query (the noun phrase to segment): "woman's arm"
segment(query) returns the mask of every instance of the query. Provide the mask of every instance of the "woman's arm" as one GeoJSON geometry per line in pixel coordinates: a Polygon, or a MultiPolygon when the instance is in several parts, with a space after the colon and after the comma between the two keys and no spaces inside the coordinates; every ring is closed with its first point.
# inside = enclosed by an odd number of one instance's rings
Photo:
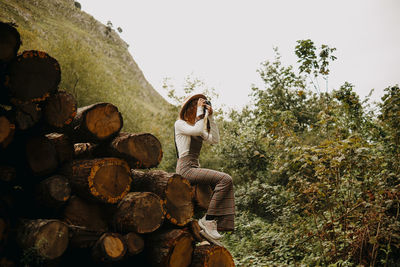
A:
{"type": "Polygon", "coordinates": [[[175,128],[176,134],[182,134],[192,136],[201,136],[203,133],[204,123],[204,119],[202,119],[198,121],[193,126],[189,124],[182,120],[177,120],[175,123],[175,128]]]}
{"type": "Polygon", "coordinates": [[[214,144],[218,143],[220,141],[219,130],[217,125],[214,120],[212,115],[209,115],[208,119],[210,123],[210,131],[209,133],[205,131],[204,132],[202,135],[202,137],[207,143],[214,144]]]}
{"type": "MultiPolygon", "coordinates": [[[[202,136],[202,135],[204,131],[204,119],[199,119],[193,126],[189,124],[183,120],[177,120],[175,123],[175,128],[176,134],[182,134],[192,136],[202,136]]],[[[197,110],[196,117],[198,117],[203,114],[203,108],[198,106],[197,110]]]]}
{"type": "Polygon", "coordinates": [[[204,100],[199,98],[199,101],[196,114],[196,118],[202,118],[198,119],[194,125],[189,124],[183,120],[177,120],[175,123],[175,132],[177,135],[181,134],[189,136],[202,136],[203,140],[211,144],[218,143],[220,139],[219,135],[219,131],[217,126],[212,116],[213,112],[211,106],[206,105],[209,114],[208,119],[210,123],[210,132],[206,131],[204,126],[204,116],[202,116],[204,112],[204,100]]]}

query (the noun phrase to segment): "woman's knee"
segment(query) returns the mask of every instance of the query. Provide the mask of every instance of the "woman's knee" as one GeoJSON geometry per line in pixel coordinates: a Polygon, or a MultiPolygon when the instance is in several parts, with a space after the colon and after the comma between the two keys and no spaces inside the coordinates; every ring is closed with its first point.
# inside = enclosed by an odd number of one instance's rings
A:
{"type": "Polygon", "coordinates": [[[225,185],[229,185],[227,186],[233,185],[233,180],[231,176],[227,174],[225,174],[221,180],[220,182],[225,185]]]}

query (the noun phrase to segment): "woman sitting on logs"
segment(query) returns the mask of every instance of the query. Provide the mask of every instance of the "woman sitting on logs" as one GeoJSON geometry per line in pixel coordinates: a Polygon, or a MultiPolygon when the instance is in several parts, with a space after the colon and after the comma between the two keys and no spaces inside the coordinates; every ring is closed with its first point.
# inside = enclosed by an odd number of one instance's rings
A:
{"type": "Polygon", "coordinates": [[[212,116],[213,112],[211,104],[203,94],[197,94],[186,98],[182,104],[178,119],[175,123],[175,139],[178,159],[177,162],[176,172],[189,180],[192,185],[199,184],[203,184],[210,185],[214,190],[209,206],[205,215],[199,221],[199,226],[203,229],[202,233],[209,239],[217,240],[222,237],[218,231],[234,231],[234,217],[235,209],[233,184],[231,176],[225,173],[209,169],[200,168],[199,157],[203,141],[214,144],[219,142],[219,133],[218,128],[212,116]]]}

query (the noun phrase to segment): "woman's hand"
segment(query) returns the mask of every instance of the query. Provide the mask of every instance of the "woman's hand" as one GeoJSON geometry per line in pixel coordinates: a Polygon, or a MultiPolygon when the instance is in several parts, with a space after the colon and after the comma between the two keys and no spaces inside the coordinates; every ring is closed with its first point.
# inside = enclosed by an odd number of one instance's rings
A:
{"type": "Polygon", "coordinates": [[[205,99],[201,98],[199,98],[197,103],[197,107],[203,107],[205,104],[205,99]]]}
{"type": "Polygon", "coordinates": [[[205,105],[205,106],[208,111],[209,115],[212,115],[213,114],[213,110],[211,106],[206,104],[205,105]]]}
{"type": "Polygon", "coordinates": [[[197,107],[203,107],[201,108],[205,107],[208,111],[209,115],[212,115],[213,114],[213,110],[211,106],[206,104],[205,103],[206,100],[202,98],[199,98],[198,102],[197,103],[197,107]]]}

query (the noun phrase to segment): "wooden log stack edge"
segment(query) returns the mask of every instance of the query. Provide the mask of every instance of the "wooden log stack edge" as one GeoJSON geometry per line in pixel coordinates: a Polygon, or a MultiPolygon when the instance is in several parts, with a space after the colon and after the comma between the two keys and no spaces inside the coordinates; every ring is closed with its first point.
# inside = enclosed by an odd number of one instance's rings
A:
{"type": "Polygon", "coordinates": [[[162,144],[152,133],[137,133],[121,132],[124,117],[113,103],[100,102],[79,108],[75,97],[65,88],[60,91],[61,67],[55,58],[43,51],[31,50],[18,53],[22,41],[15,25],[0,22],[0,266],[160,266],[186,267],[191,266],[234,266],[232,257],[226,248],[213,245],[198,245],[205,240],[200,233],[200,228],[194,216],[196,209],[206,211],[212,195],[212,188],[205,186],[192,186],[187,179],[178,174],[152,169],[159,165],[163,156],[162,144]]]}

